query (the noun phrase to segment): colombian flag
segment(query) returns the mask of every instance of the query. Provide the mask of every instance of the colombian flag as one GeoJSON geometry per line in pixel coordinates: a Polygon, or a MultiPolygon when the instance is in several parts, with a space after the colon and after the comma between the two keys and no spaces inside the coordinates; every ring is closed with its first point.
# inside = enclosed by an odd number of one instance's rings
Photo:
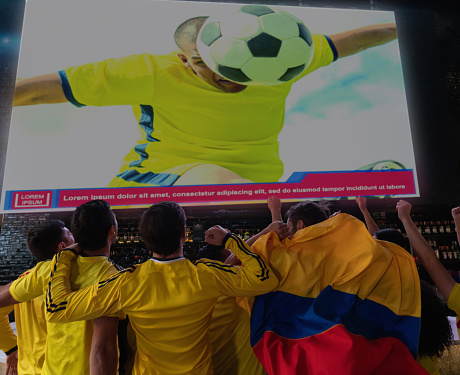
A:
{"type": "Polygon", "coordinates": [[[405,250],[394,244],[373,239],[361,221],[347,214],[340,214],[323,222],[300,230],[290,239],[280,241],[274,232],[260,238],[253,246],[253,250],[265,257],[280,280],[279,286],[275,291],[255,298],[251,313],[251,344],[256,355],[269,373],[277,375],[301,374],[342,375],[396,375],[429,374],[413,359],[417,352],[421,309],[419,276],[413,259],[405,250]]]}

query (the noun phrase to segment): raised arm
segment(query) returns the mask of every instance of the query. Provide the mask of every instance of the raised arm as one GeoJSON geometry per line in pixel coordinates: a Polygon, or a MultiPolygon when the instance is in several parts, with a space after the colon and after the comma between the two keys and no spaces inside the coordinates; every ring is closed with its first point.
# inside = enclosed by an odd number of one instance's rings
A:
{"type": "Polygon", "coordinates": [[[241,262],[242,267],[229,265],[223,265],[219,262],[205,260],[196,262],[198,267],[205,267],[215,273],[218,289],[223,295],[234,296],[253,296],[268,293],[278,286],[278,280],[269,266],[259,255],[252,252],[250,247],[241,239],[219,226],[214,226],[205,232],[205,241],[214,245],[223,245],[226,249],[230,249],[241,262]]]}
{"type": "Polygon", "coordinates": [[[442,295],[447,299],[448,299],[456,283],[455,281],[440,262],[431,247],[418,230],[410,215],[411,211],[411,204],[403,200],[399,200],[396,206],[399,218],[403,224],[412,248],[415,253],[437,287],[442,295]]]}
{"type": "Polygon", "coordinates": [[[387,43],[397,38],[396,23],[385,23],[383,24],[376,24],[362,27],[331,35],[328,35],[335,46],[338,54],[338,58],[349,56],[365,50],[369,48],[387,43]]]}
{"type": "Polygon", "coordinates": [[[43,104],[63,103],[68,101],[63,91],[59,75],[57,72],[49,74],[22,79],[18,79],[16,82],[13,105],[16,106],[43,104]]]}
{"type": "Polygon", "coordinates": [[[373,219],[367,208],[367,199],[364,197],[358,196],[356,200],[360,210],[364,217],[367,228],[369,232],[372,236],[380,229],[373,219]]]}
{"type": "Polygon", "coordinates": [[[460,207],[456,207],[452,209],[451,213],[454,220],[456,232],[457,234],[457,240],[460,245],[460,207]]]}
{"type": "Polygon", "coordinates": [[[281,201],[279,198],[272,196],[267,199],[267,203],[271,214],[272,223],[260,232],[248,239],[246,243],[250,246],[261,236],[273,231],[277,232],[280,239],[283,239],[289,235],[289,230],[287,226],[283,221],[281,211],[281,201]]]}

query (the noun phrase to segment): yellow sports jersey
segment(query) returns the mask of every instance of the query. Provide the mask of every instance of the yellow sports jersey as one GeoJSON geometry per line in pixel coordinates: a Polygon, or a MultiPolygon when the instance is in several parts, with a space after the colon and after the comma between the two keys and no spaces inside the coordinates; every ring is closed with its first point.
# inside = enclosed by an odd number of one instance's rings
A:
{"type": "Polygon", "coordinates": [[[151,259],[144,263],[122,271],[114,276],[91,287],[68,294],[70,290],[68,283],[69,268],[76,255],[70,251],[63,251],[53,259],[55,271],[50,280],[50,288],[47,294],[47,319],[57,322],[74,321],[80,319],[91,319],[121,311],[129,316],[132,327],[136,335],[137,351],[133,371],[134,375],[161,374],[212,374],[209,326],[213,309],[217,299],[220,295],[237,296],[246,296],[266,293],[272,290],[278,285],[278,281],[261,257],[253,253],[243,241],[234,235],[228,235],[224,245],[237,255],[245,267],[236,267],[205,259],[193,263],[181,257],[164,261],[151,259]]]}
{"type": "Polygon", "coordinates": [[[250,342],[250,317],[248,312],[237,304],[235,297],[221,296],[218,299],[213,311],[210,328],[210,332],[212,351],[212,363],[215,373],[221,375],[263,375],[267,373],[255,355],[250,342]]]}
{"type": "Polygon", "coordinates": [[[447,303],[448,307],[452,310],[458,315],[456,316],[460,316],[460,284],[455,284],[453,289],[450,295],[449,296],[447,303]]]}
{"type": "Polygon", "coordinates": [[[278,136],[284,125],[285,101],[293,83],[320,67],[330,64],[336,57],[335,47],[324,35],[313,35],[314,45],[314,56],[309,66],[299,77],[283,84],[268,86],[250,86],[238,93],[227,93],[216,88],[198,77],[191,68],[186,68],[175,53],[158,57],[147,54],[123,57],[66,69],[59,72],[64,92],[68,100],[77,106],[86,105],[100,106],[123,105],[132,105],[141,135],[136,145],[124,159],[120,172],[111,182],[109,186],[167,186],[173,184],[180,175],[195,165],[206,163],[221,166],[253,182],[277,182],[283,173],[283,164],[279,156],[278,136]]]}
{"type": "MultiPolygon", "coordinates": [[[[21,277],[14,281],[10,288],[11,295],[18,301],[27,303],[20,303],[19,306],[26,305],[40,298],[41,308],[20,309],[20,325],[18,329],[19,338],[24,337],[24,345],[35,345],[29,348],[32,352],[44,350],[45,358],[41,374],[47,375],[78,374],[89,374],[89,359],[92,337],[92,321],[75,322],[70,324],[46,323],[44,312],[43,295],[47,287],[51,269],[49,261],[39,263],[36,267],[28,271],[21,277]],[[43,329],[47,334],[46,340],[39,339],[39,334],[43,329]]],[[[72,264],[70,275],[72,289],[78,289],[93,285],[100,280],[116,273],[118,269],[104,256],[96,256],[92,257],[79,257],[78,261],[72,264]]],[[[21,344],[19,343],[20,353],[21,355],[21,344]]],[[[24,366],[31,365],[24,362],[24,366]]]]}
{"type": "Polygon", "coordinates": [[[431,375],[440,375],[440,373],[438,363],[438,359],[436,356],[428,357],[430,356],[426,356],[422,357],[417,357],[416,359],[419,364],[431,375]]]}
{"type": "Polygon", "coordinates": [[[41,289],[32,297],[22,303],[14,305],[16,328],[18,336],[17,340],[18,348],[18,373],[24,375],[41,374],[45,356],[45,347],[47,331],[46,320],[44,314],[44,301],[43,294],[49,275],[45,276],[50,271],[50,261],[45,261],[39,263],[32,269],[25,272],[17,279],[13,282],[10,288],[10,292],[15,299],[19,301],[18,296],[14,294],[15,286],[19,284],[24,285],[30,285],[32,282],[34,290],[37,285],[41,285],[41,289]]]}
{"type": "Polygon", "coordinates": [[[9,315],[13,310],[13,306],[8,306],[0,308],[0,350],[8,354],[15,351],[17,348],[17,338],[13,331],[9,322],[9,315]]]}

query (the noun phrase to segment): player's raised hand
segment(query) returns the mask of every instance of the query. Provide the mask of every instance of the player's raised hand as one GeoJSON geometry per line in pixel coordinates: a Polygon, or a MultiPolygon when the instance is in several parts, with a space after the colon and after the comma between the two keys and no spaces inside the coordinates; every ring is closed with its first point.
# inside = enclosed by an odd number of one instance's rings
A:
{"type": "Polygon", "coordinates": [[[404,200],[399,200],[397,203],[396,208],[398,212],[398,216],[401,221],[403,221],[403,219],[410,219],[410,216],[412,205],[408,202],[404,200]]]}
{"type": "Polygon", "coordinates": [[[366,211],[367,209],[367,200],[366,198],[361,196],[357,196],[356,201],[360,210],[362,211],[366,211]]]}
{"type": "Polygon", "coordinates": [[[228,232],[228,231],[218,225],[215,225],[207,230],[205,233],[205,241],[210,244],[219,246],[223,245],[223,241],[228,232]]]}
{"type": "Polygon", "coordinates": [[[267,201],[268,207],[271,213],[272,218],[272,222],[278,221],[282,221],[281,208],[281,201],[278,197],[272,196],[267,199],[267,201]]]}
{"type": "Polygon", "coordinates": [[[459,219],[460,219],[460,206],[458,207],[456,207],[451,210],[452,216],[454,220],[459,219]]]}
{"type": "Polygon", "coordinates": [[[281,201],[278,197],[272,196],[267,199],[267,203],[270,210],[271,211],[280,211],[281,209],[281,201]]]}

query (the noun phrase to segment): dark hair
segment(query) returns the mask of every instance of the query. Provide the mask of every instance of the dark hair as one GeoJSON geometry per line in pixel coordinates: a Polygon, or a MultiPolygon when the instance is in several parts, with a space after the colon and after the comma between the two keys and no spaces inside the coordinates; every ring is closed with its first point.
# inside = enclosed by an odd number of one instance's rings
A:
{"type": "Polygon", "coordinates": [[[312,225],[316,224],[329,218],[330,212],[331,203],[327,201],[323,200],[319,202],[315,202],[307,200],[299,203],[293,206],[287,211],[286,216],[286,221],[290,220],[295,226],[299,220],[302,220],[306,227],[312,225]]]}
{"type": "Polygon", "coordinates": [[[421,326],[419,340],[418,355],[422,357],[425,356],[433,356],[440,357],[444,351],[452,344],[453,336],[450,324],[446,314],[445,308],[437,294],[433,286],[421,280],[421,326]]]}
{"type": "Polygon", "coordinates": [[[55,219],[51,219],[31,229],[28,232],[27,244],[29,249],[34,256],[41,261],[54,258],[52,257],[59,251],[58,246],[65,238],[65,233],[64,231],[65,225],[63,221],[55,219]]]}
{"type": "Polygon", "coordinates": [[[78,243],[80,248],[85,251],[94,251],[104,247],[107,243],[107,237],[110,230],[113,225],[116,225],[115,217],[110,207],[109,203],[103,200],[92,200],[77,207],[72,217],[71,226],[71,230],[76,242],[78,243]]]}
{"type": "Polygon", "coordinates": [[[387,228],[379,230],[374,234],[376,239],[381,240],[382,240],[394,243],[405,249],[409,252],[409,244],[407,239],[402,234],[402,233],[397,230],[393,228],[387,228]]]}
{"type": "Polygon", "coordinates": [[[184,211],[177,203],[170,201],[165,201],[154,204],[150,207],[142,214],[139,226],[140,234],[148,250],[163,256],[167,256],[177,251],[180,247],[180,241],[185,229],[186,219],[184,211]]]}
{"type": "Polygon", "coordinates": [[[199,32],[202,26],[205,22],[209,16],[199,16],[188,19],[178,26],[174,34],[174,40],[177,46],[182,50],[183,43],[186,42],[192,43],[196,43],[199,32]]]}

